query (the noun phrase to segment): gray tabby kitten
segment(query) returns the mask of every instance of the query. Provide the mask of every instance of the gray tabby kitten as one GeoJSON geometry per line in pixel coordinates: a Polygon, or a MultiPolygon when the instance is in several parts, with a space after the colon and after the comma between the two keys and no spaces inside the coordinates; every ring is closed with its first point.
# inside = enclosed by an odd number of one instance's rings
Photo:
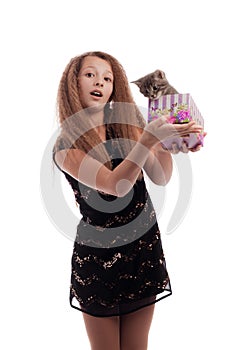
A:
{"type": "Polygon", "coordinates": [[[157,70],[137,80],[132,82],[136,84],[139,88],[141,93],[146,97],[150,99],[155,100],[159,98],[163,95],[173,94],[177,94],[178,93],[176,89],[169,84],[168,80],[167,80],[164,72],[160,70],[157,70]]]}

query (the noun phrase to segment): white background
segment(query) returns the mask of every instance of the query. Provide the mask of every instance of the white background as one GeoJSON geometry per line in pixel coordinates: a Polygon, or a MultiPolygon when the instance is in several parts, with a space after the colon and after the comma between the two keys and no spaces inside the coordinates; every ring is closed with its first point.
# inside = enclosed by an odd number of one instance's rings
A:
{"type": "MultiPolygon", "coordinates": [[[[1,191],[2,206],[1,215],[1,242],[0,246],[1,286],[0,310],[2,322],[1,331],[1,349],[90,349],[80,313],[70,308],[68,300],[72,242],[59,232],[47,215],[41,199],[40,188],[40,169],[43,152],[56,126],[55,107],[57,88],[62,72],[71,58],[86,51],[95,50],[105,51],[116,57],[123,65],[130,81],[159,68],[165,71],[170,82],[181,92],[191,93],[204,117],[207,134],[204,147],[200,152],[190,155],[194,180],[192,200],[185,218],[177,230],[170,235],[163,234],[163,243],[173,290],[172,296],[156,304],[155,314],[150,334],[149,350],[176,348],[180,350],[213,349],[232,350],[233,342],[230,334],[232,321],[232,194],[231,146],[232,134],[232,30],[232,11],[228,0],[216,1],[115,1],[28,1],[6,1],[0,8],[1,50],[0,80],[1,88],[1,191]]],[[[165,232],[171,209],[165,210],[175,200],[177,183],[175,174],[167,188],[167,203],[160,219],[161,232],[165,232]]],[[[132,86],[132,92],[138,105],[147,106],[147,101],[139,92],[136,86],[132,86]]]]}

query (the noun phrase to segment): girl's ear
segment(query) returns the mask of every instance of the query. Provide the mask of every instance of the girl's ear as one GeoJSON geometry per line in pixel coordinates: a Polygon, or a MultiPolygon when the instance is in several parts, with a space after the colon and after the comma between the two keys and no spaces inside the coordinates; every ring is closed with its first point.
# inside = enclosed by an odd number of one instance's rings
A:
{"type": "Polygon", "coordinates": [[[133,81],[130,83],[134,83],[140,88],[142,84],[142,80],[141,79],[137,79],[139,80],[133,81]]]}

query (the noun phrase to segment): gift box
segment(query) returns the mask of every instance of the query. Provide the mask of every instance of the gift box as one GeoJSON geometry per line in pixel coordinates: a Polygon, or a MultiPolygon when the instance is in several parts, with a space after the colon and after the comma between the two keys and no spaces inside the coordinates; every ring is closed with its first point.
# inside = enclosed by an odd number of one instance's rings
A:
{"type": "MultiPolygon", "coordinates": [[[[199,125],[204,126],[204,120],[195,103],[191,95],[187,93],[188,94],[179,94],[165,95],[156,100],[149,99],[148,116],[148,122],[158,118],[164,115],[170,115],[170,123],[174,124],[177,123],[186,123],[193,120],[199,125]]],[[[199,144],[203,146],[203,133],[193,133],[183,137],[172,137],[162,141],[165,148],[171,149],[173,142],[177,144],[180,149],[182,145],[182,142],[186,142],[188,148],[192,148],[199,144]]]]}

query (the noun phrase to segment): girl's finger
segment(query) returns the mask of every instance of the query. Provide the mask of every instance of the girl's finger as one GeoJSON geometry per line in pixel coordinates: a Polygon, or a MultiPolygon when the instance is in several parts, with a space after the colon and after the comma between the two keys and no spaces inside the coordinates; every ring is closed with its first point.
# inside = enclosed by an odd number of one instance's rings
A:
{"type": "Polygon", "coordinates": [[[172,154],[177,154],[179,152],[179,148],[177,144],[178,143],[172,143],[172,147],[170,151],[171,151],[172,154]]]}
{"type": "Polygon", "coordinates": [[[187,128],[182,129],[186,132],[191,133],[198,133],[202,132],[203,128],[203,127],[194,123],[194,124],[191,125],[187,128]]]}
{"type": "Polygon", "coordinates": [[[182,142],[181,151],[184,153],[188,153],[189,151],[189,150],[185,141],[182,142]]]}
{"type": "Polygon", "coordinates": [[[195,152],[200,150],[202,146],[200,145],[199,145],[191,149],[190,150],[190,151],[195,152]]]}

